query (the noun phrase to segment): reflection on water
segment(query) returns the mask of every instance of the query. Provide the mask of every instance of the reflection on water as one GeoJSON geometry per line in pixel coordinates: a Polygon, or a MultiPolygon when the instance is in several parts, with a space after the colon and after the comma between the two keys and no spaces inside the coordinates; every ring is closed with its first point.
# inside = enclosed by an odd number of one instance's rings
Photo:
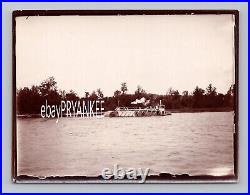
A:
{"type": "Polygon", "coordinates": [[[18,175],[48,176],[81,175],[93,176],[100,174],[103,168],[107,167],[112,168],[114,164],[118,164],[124,168],[150,168],[150,174],[163,172],[175,174],[187,173],[193,175],[202,175],[206,174],[219,175],[224,175],[233,174],[233,112],[214,113],[175,113],[170,116],[158,117],[122,118],[60,118],[57,124],[55,119],[48,120],[44,119],[17,119],[17,126],[18,148],[18,175]]]}

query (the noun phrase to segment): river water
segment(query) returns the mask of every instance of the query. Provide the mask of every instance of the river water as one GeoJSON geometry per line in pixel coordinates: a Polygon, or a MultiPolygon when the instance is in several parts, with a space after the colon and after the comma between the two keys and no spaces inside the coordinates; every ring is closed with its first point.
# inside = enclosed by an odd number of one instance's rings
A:
{"type": "Polygon", "coordinates": [[[150,169],[149,174],[157,174],[161,172],[167,173],[178,174],[202,175],[206,174],[219,176],[233,174],[234,163],[233,156],[233,134],[234,130],[233,119],[233,112],[206,112],[202,113],[174,113],[170,116],[115,118],[60,118],[58,122],[54,119],[45,120],[41,118],[17,119],[17,175],[42,176],[93,176],[100,175],[103,168],[113,168],[114,164],[118,164],[121,168],[135,168],[150,169]]]}

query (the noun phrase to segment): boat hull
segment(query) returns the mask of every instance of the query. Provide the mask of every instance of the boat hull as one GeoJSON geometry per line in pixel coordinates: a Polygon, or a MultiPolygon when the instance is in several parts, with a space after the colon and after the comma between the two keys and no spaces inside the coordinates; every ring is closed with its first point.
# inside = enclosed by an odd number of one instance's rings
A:
{"type": "Polygon", "coordinates": [[[109,117],[143,117],[158,116],[162,116],[171,115],[171,113],[169,112],[161,113],[157,111],[142,110],[132,111],[128,110],[125,110],[121,111],[110,111],[105,113],[104,116],[109,117]]]}

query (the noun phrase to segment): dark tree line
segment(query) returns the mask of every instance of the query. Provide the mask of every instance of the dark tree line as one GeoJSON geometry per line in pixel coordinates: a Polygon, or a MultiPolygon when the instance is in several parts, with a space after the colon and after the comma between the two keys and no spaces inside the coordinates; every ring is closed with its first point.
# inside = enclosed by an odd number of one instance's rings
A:
{"type": "Polygon", "coordinates": [[[205,89],[196,86],[193,92],[184,91],[180,94],[178,90],[171,88],[166,92],[166,95],[160,95],[148,93],[139,85],[133,95],[127,93],[128,89],[126,82],[121,83],[121,88],[114,91],[114,95],[111,97],[105,97],[101,89],[100,88],[91,92],[85,92],[85,97],[79,97],[72,89],[68,92],[58,89],[57,84],[54,77],[50,77],[43,81],[39,86],[25,87],[17,90],[17,114],[39,114],[41,107],[47,101],[48,104],[59,105],[61,104],[61,100],[78,101],[87,101],[100,99],[104,100],[104,110],[114,110],[118,106],[123,106],[127,107],[132,106],[131,103],[137,99],[141,99],[143,97],[147,100],[149,100],[146,105],[142,103],[137,105],[141,107],[152,106],[156,106],[161,101],[165,105],[167,109],[180,109],[213,108],[226,108],[233,109],[234,104],[235,88],[234,84],[230,87],[226,94],[218,93],[215,87],[211,84],[205,89]]]}

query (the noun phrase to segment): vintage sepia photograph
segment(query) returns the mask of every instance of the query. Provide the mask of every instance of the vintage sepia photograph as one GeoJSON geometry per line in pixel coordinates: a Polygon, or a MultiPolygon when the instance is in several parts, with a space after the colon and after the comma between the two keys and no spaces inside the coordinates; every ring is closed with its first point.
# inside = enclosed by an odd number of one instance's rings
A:
{"type": "Polygon", "coordinates": [[[238,49],[239,13],[235,10],[105,10],[52,11],[27,10],[13,12],[13,137],[12,179],[17,183],[48,183],[52,182],[67,183],[192,183],[238,182],[238,49]]]}

